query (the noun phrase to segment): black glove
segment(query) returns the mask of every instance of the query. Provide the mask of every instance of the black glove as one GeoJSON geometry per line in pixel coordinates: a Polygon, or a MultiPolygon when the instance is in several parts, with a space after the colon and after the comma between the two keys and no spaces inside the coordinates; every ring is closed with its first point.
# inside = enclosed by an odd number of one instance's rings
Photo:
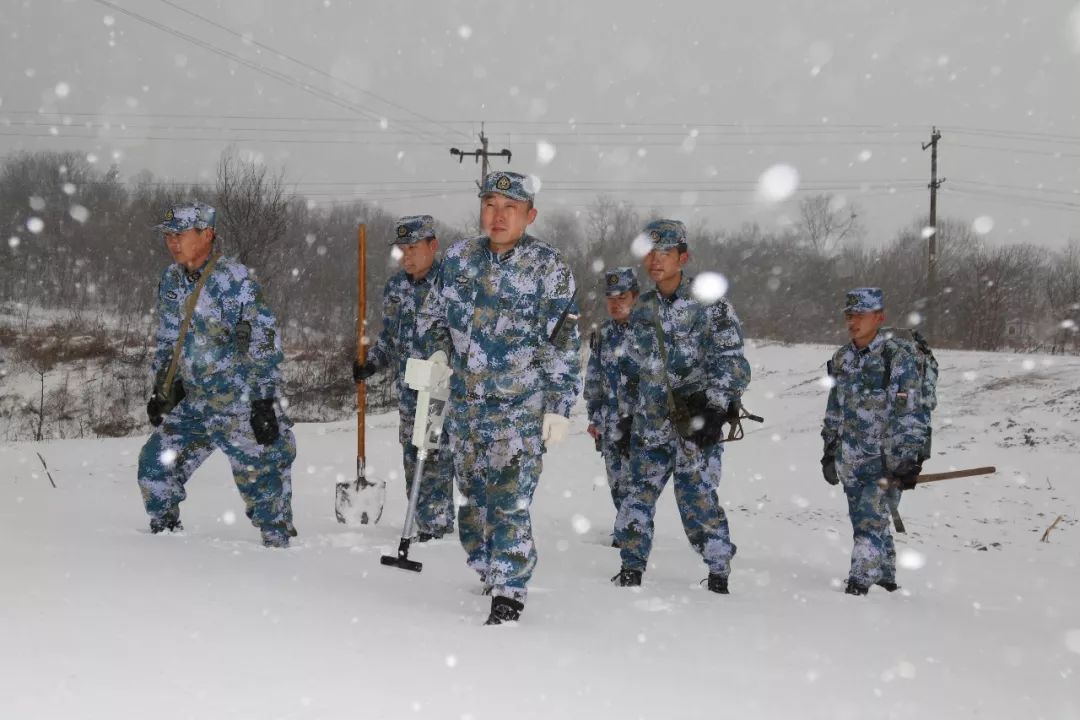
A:
{"type": "Polygon", "coordinates": [[[630,444],[633,418],[630,416],[624,416],[619,418],[616,427],[615,436],[613,444],[615,448],[622,456],[630,456],[630,444]]]}
{"type": "Polygon", "coordinates": [[[186,394],[180,377],[174,379],[171,393],[164,391],[164,384],[166,372],[163,368],[158,374],[152,395],[146,406],[147,415],[150,422],[154,427],[160,426],[164,416],[183,400],[186,394]]]}
{"type": "Polygon", "coordinates": [[[713,446],[724,437],[723,425],[730,420],[727,411],[721,411],[710,407],[706,407],[696,413],[703,423],[702,427],[691,434],[688,439],[702,449],[713,446]]]}
{"type": "Polygon", "coordinates": [[[708,448],[720,441],[724,434],[723,429],[724,423],[729,421],[729,416],[732,411],[738,416],[738,405],[734,402],[727,408],[723,410],[710,406],[706,393],[702,389],[685,396],[677,397],[676,402],[676,411],[689,417],[692,425],[702,424],[699,428],[684,436],[699,447],[708,448]]]}
{"type": "Polygon", "coordinates": [[[273,398],[252,401],[250,422],[256,440],[260,445],[267,446],[275,442],[280,436],[278,421],[276,417],[273,398]]]}
{"type": "Polygon", "coordinates": [[[825,443],[821,460],[822,472],[823,477],[828,484],[833,485],[838,484],[839,480],[836,469],[835,460],[836,453],[839,440],[835,438],[833,441],[825,443]]]}
{"type": "Polygon", "coordinates": [[[148,419],[152,426],[157,427],[161,425],[165,413],[164,406],[164,402],[156,397],[152,397],[147,403],[146,408],[148,419]]]}
{"type": "Polygon", "coordinates": [[[892,474],[902,490],[913,490],[916,486],[918,477],[922,470],[922,465],[921,461],[913,460],[901,460],[892,474]]]}
{"type": "Polygon", "coordinates": [[[827,451],[821,459],[822,471],[823,477],[828,484],[835,485],[839,482],[835,464],[835,457],[827,451]]]}
{"type": "Polygon", "coordinates": [[[370,377],[376,373],[377,369],[366,364],[362,364],[357,360],[353,359],[352,372],[354,382],[359,383],[364,382],[370,377]]]}

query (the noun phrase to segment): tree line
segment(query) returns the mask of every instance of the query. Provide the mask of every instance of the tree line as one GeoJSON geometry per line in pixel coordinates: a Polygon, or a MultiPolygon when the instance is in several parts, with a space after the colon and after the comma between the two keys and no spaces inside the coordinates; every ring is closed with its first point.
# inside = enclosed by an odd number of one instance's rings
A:
{"type": "MultiPolygon", "coordinates": [[[[227,150],[220,157],[212,183],[187,186],[161,182],[145,171],[124,180],[116,167],[103,168],[78,152],[21,152],[0,160],[0,220],[6,240],[0,248],[0,301],[24,308],[93,308],[127,320],[132,327],[151,327],[157,278],[170,258],[152,228],[171,202],[199,198],[218,208],[218,235],[222,249],[254,268],[280,321],[284,341],[293,349],[337,349],[345,359],[353,349],[356,306],[356,227],[366,222],[369,241],[369,320],[377,329],[379,291],[396,266],[388,250],[395,216],[362,200],[318,205],[292,194],[285,173],[227,150]]],[[[797,219],[783,230],[766,230],[754,224],[719,229],[702,222],[690,226],[691,273],[709,269],[724,274],[730,283],[729,295],[749,337],[786,342],[835,342],[843,337],[839,303],[849,286],[876,285],[885,289],[894,324],[920,325],[933,305],[938,308],[932,341],[935,346],[966,349],[1076,352],[1080,310],[1080,244],[1075,240],[1059,251],[1027,243],[991,244],[974,232],[967,220],[951,218],[938,221],[938,294],[927,298],[925,219],[916,218],[886,243],[867,244],[858,207],[826,193],[802,198],[797,219]]],[[[604,317],[600,276],[604,267],[640,264],[630,245],[642,226],[656,215],[624,201],[600,195],[584,210],[545,209],[541,195],[535,234],[561,248],[576,273],[585,330],[604,317]]],[[[438,233],[443,247],[476,229],[438,223],[438,233]]]]}

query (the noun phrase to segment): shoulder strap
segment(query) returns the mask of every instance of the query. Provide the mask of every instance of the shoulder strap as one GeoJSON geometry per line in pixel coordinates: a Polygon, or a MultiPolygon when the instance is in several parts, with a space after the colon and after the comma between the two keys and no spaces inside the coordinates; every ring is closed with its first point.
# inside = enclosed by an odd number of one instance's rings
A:
{"type": "Polygon", "coordinates": [[[882,347],[882,355],[884,367],[882,388],[887,391],[891,380],[892,357],[893,353],[889,351],[889,342],[887,339],[882,347]]]}
{"type": "Polygon", "coordinates": [[[221,253],[215,253],[201,274],[186,304],[184,317],[181,324],[178,337],[170,364],[166,375],[164,388],[168,391],[171,387],[175,378],[180,355],[185,337],[190,325],[196,303],[203,287],[214,268],[217,260],[221,257],[221,253]]]}
{"type": "Polygon", "coordinates": [[[658,293],[655,298],[655,311],[653,314],[654,326],[663,367],[662,368],[664,382],[666,390],[667,408],[670,416],[675,412],[675,404],[673,394],[668,375],[668,357],[666,349],[665,336],[660,316],[660,297],[658,293]]]}

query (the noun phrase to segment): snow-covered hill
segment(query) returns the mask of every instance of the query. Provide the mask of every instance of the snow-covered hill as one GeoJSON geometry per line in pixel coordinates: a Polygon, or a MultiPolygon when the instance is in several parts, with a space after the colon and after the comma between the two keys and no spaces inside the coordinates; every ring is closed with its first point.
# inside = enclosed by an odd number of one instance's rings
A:
{"type": "Polygon", "coordinates": [[[901,508],[909,533],[899,537],[902,592],[855,598],[842,594],[851,541],[842,494],[819,479],[819,431],[826,390],[820,382],[828,347],[758,345],[747,350],[756,374],[745,404],[767,420],[729,448],[721,489],[737,546],[730,597],[713,596],[698,584],[707,573],[683,536],[670,491],[661,500],[654,553],[641,590],[617,589],[607,581],[619,568],[618,554],[605,544],[613,516],[600,462],[577,414],[570,439],[548,455],[533,509],[540,558],[525,615],[518,626],[482,628],[488,605],[455,540],[442,540],[413,551],[425,567],[419,575],[380,566],[379,555],[394,550],[405,505],[394,414],[370,418],[367,474],[390,477],[390,499],[381,525],[352,529],[337,525],[332,512],[334,482],[355,472],[354,425],[299,425],[295,509],[300,536],[290,551],[264,550],[245,518],[224,458],[216,454],[192,479],[183,512],[186,531],[176,536],[149,536],[134,476],[141,438],[0,445],[0,719],[337,718],[614,718],[1080,718],[1080,538],[1076,524],[1080,502],[1080,358],[941,352],[942,380],[930,471],[994,463],[996,476],[938,483],[906,494],[901,508]],[[52,489],[37,454],[41,452],[58,487],[52,489]],[[1061,515],[1046,544],[1040,536],[1061,515]]]}

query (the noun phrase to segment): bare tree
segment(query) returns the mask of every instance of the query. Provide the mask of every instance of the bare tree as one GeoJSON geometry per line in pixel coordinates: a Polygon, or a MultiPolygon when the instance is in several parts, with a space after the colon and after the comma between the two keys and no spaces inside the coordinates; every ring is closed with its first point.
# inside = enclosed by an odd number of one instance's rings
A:
{"type": "Polygon", "coordinates": [[[849,240],[862,240],[865,230],[859,219],[858,207],[841,196],[830,194],[816,194],[803,197],[799,203],[800,218],[797,229],[799,237],[818,253],[829,254],[849,240]]]}
{"type": "Polygon", "coordinates": [[[640,216],[633,205],[625,201],[619,202],[609,196],[601,195],[587,208],[585,220],[585,230],[587,241],[596,247],[606,265],[627,265],[636,262],[630,252],[631,244],[641,229],[640,216]]]}
{"type": "Polygon", "coordinates": [[[235,148],[227,148],[219,158],[214,204],[217,211],[217,229],[222,246],[244,264],[256,269],[264,284],[284,271],[291,253],[284,252],[288,222],[288,202],[285,194],[284,169],[274,172],[268,167],[252,159],[242,159],[235,148]]]}
{"type": "Polygon", "coordinates": [[[1044,285],[1048,305],[1051,318],[1055,325],[1051,348],[1052,352],[1064,352],[1067,347],[1071,347],[1075,352],[1080,336],[1080,240],[1072,239],[1064,249],[1050,257],[1044,285]]]}

